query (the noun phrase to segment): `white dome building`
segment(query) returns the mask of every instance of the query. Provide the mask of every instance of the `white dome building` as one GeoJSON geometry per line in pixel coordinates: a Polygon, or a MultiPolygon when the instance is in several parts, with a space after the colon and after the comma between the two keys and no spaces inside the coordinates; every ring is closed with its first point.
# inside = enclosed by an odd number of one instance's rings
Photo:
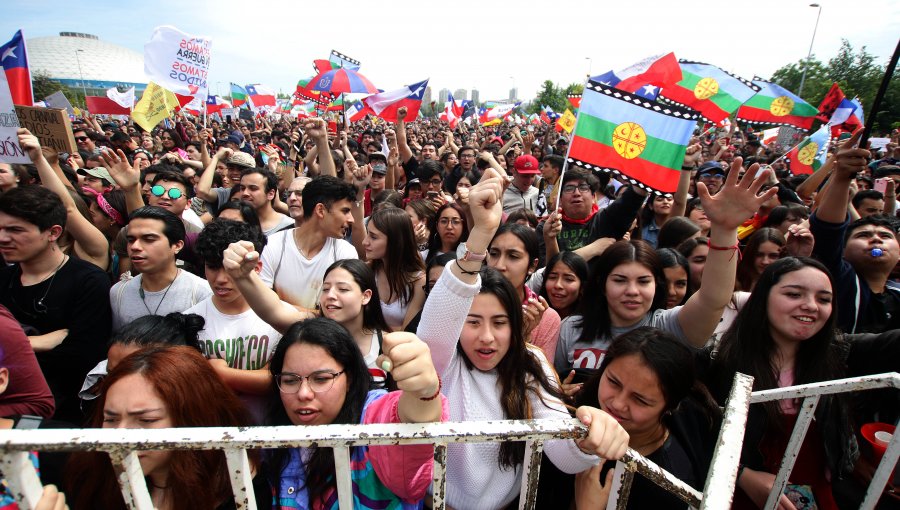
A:
{"type": "Polygon", "coordinates": [[[66,85],[74,90],[86,89],[88,95],[105,95],[105,91],[113,86],[128,87],[135,86],[138,92],[146,88],[143,55],[127,48],[102,41],[95,35],[73,32],[60,32],[59,36],[51,36],[31,38],[26,41],[29,65],[33,74],[40,72],[45,73],[52,79],[66,85]]]}

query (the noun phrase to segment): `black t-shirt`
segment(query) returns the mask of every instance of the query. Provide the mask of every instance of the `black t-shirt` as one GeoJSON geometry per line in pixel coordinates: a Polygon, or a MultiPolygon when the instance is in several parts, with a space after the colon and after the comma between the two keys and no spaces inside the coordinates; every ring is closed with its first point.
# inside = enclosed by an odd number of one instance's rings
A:
{"type": "Polygon", "coordinates": [[[55,419],[79,424],[83,422],[77,394],[88,371],[104,358],[111,331],[111,312],[109,300],[109,278],[102,270],[90,263],[71,257],[53,277],[37,284],[25,287],[21,285],[21,272],[17,264],[0,270],[0,304],[7,307],[28,335],[40,335],[67,328],[68,335],[61,344],[49,351],[35,354],[56,402],[55,419]]]}
{"type": "Polygon", "coordinates": [[[868,305],[862,311],[859,323],[857,327],[857,333],[879,333],[900,328],[900,292],[888,290],[880,294],[871,294],[868,305]]]}

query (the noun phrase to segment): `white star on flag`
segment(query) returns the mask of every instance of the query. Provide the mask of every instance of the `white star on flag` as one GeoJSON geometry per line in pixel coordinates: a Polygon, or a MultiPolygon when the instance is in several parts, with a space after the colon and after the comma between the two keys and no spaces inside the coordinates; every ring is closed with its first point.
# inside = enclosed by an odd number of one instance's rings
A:
{"type": "Polygon", "coordinates": [[[10,46],[3,54],[1,59],[0,57],[0,60],[4,60],[9,57],[17,58],[17,57],[14,53],[14,52],[17,48],[17,46],[10,46]]]}

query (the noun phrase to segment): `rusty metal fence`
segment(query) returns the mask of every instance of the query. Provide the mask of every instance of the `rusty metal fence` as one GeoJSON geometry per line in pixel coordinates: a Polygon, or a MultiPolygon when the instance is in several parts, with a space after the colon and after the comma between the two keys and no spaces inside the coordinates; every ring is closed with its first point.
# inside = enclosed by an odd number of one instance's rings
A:
{"type": "MultiPolygon", "coordinates": [[[[434,444],[433,509],[445,509],[447,444],[526,441],[526,448],[520,492],[520,508],[531,509],[535,501],[543,444],[546,440],[580,438],[586,433],[584,427],[575,419],[413,424],[333,425],[314,427],[187,428],[146,430],[102,429],[9,430],[0,432],[0,468],[20,508],[33,509],[41,494],[41,483],[28,457],[29,451],[101,451],[109,454],[128,508],[148,510],[153,508],[137,452],[148,450],[221,450],[226,454],[236,506],[240,510],[256,510],[247,449],[307,447],[313,444],[333,449],[340,509],[353,509],[349,447],[367,445],[434,444]]],[[[712,463],[702,494],[631,449],[617,465],[608,509],[625,508],[634,474],[644,476],[693,507],[712,510],[725,510],[731,507],[749,404],[788,398],[804,398],[803,404],[772,493],[765,508],[773,508],[790,472],[820,395],[888,387],[900,388],[900,375],[892,373],[750,393],[753,378],[737,373],[729,398],[712,463]]],[[[876,472],[861,509],[874,507],[900,454],[900,441],[895,434],[876,472]]]]}

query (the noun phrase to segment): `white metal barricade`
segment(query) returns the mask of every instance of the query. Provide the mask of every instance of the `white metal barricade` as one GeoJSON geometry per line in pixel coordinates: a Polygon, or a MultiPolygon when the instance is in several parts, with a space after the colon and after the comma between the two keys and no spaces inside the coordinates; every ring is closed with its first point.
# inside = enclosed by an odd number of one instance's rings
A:
{"type": "MultiPolygon", "coordinates": [[[[586,430],[576,419],[413,424],[332,425],[315,427],[188,428],[144,430],[130,429],[65,429],[0,431],[0,467],[21,509],[32,509],[41,496],[41,484],[28,457],[29,451],[103,451],[110,456],[125,500],[130,509],[149,510],[152,505],[137,455],[141,450],[223,450],[228,463],[237,509],[256,509],[247,450],[270,448],[293,448],[313,445],[333,448],[339,501],[341,509],[353,509],[349,447],[368,445],[434,444],[433,508],[443,510],[446,493],[445,480],[448,443],[526,441],[519,507],[525,509],[533,508],[544,440],[582,438],[586,430]]],[[[644,476],[693,507],[714,510],[725,510],[731,507],[749,404],[788,398],[804,398],[804,403],[781,467],[767,508],[773,508],[788,476],[820,395],[887,387],[900,388],[900,375],[892,373],[751,393],[752,378],[741,374],[736,375],[724,416],[712,464],[702,494],[631,449],[618,464],[609,508],[625,508],[634,473],[644,476]]],[[[883,490],[900,453],[900,442],[895,435],[875,474],[862,508],[871,510],[883,490]]]]}

